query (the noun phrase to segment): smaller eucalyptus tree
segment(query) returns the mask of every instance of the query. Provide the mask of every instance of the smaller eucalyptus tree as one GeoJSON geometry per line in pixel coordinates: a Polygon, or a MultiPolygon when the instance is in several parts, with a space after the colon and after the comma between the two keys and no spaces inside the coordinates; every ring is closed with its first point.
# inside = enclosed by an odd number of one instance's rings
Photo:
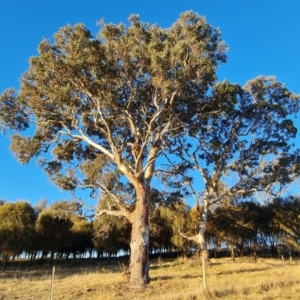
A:
{"type": "Polygon", "coordinates": [[[180,158],[180,163],[170,156],[169,163],[170,169],[168,174],[173,174],[173,187],[188,188],[195,200],[196,205],[201,207],[199,217],[199,231],[193,239],[197,239],[203,254],[203,261],[207,261],[207,247],[205,237],[207,222],[208,209],[218,205],[224,201],[256,195],[260,193],[268,194],[273,196],[281,193],[285,187],[300,175],[300,149],[294,150],[293,141],[296,137],[297,131],[292,118],[296,116],[299,111],[299,96],[291,92],[273,77],[261,76],[249,81],[243,88],[237,84],[231,84],[227,81],[217,83],[213,86],[210,96],[206,98],[207,103],[202,105],[198,110],[193,122],[182,135],[176,136],[170,153],[177,154],[180,158]],[[199,191],[197,187],[199,183],[199,176],[204,184],[204,189],[199,191]]]}

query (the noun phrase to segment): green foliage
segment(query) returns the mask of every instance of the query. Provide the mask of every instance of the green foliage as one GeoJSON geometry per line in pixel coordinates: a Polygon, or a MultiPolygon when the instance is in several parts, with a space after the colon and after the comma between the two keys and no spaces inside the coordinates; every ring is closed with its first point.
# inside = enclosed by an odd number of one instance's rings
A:
{"type": "Polygon", "coordinates": [[[104,252],[110,255],[115,254],[119,251],[122,250],[127,252],[129,249],[131,228],[131,224],[124,218],[120,218],[113,216],[104,215],[94,221],[93,224],[94,231],[93,242],[95,249],[97,249],[100,254],[104,252]]]}
{"type": "MultiPolygon", "coordinates": [[[[294,149],[293,140],[296,136],[297,130],[292,120],[299,110],[299,95],[295,95],[273,77],[260,76],[248,82],[244,87],[226,81],[217,83],[212,86],[211,92],[206,98],[206,104],[197,110],[197,116],[188,128],[188,134],[184,133],[177,135],[171,146],[172,153],[177,155],[179,163],[169,159],[169,169],[166,178],[173,188],[180,188],[189,190],[198,206],[202,201],[204,207],[213,207],[229,201],[236,201],[248,198],[258,191],[273,196],[282,191],[289,184],[299,177],[300,149],[294,149]],[[203,192],[196,189],[200,175],[206,187],[203,192]],[[198,178],[194,172],[198,171],[198,178]]],[[[223,221],[228,224],[226,232],[227,236],[235,242],[236,238],[235,232],[238,231],[238,239],[243,239],[242,235],[248,236],[257,234],[251,223],[245,226],[245,220],[240,220],[239,211],[242,207],[235,207],[223,221]]],[[[207,214],[203,213],[199,221],[198,231],[202,241],[208,223],[207,214]]],[[[205,248],[205,243],[201,246],[205,248]]],[[[223,231],[221,226],[219,230],[223,231]]]]}
{"type": "Polygon", "coordinates": [[[223,206],[216,209],[211,216],[211,220],[213,224],[216,237],[219,242],[225,241],[232,245],[239,245],[243,247],[247,245],[255,249],[263,248],[267,245],[271,247],[271,251],[273,256],[277,255],[275,248],[277,245],[281,244],[290,249],[299,250],[300,235],[299,228],[299,197],[288,197],[284,199],[278,197],[266,205],[261,205],[253,201],[243,202],[237,205],[223,206]]]}
{"type": "Polygon", "coordinates": [[[163,221],[165,225],[166,224],[169,231],[169,245],[188,251],[191,245],[191,243],[185,240],[180,236],[179,231],[184,232],[190,232],[194,229],[192,228],[193,224],[189,214],[189,208],[185,202],[175,204],[172,208],[166,207],[162,207],[159,209],[160,217],[163,221]]]}
{"type": "Polygon", "coordinates": [[[248,207],[249,203],[244,203],[240,206],[231,206],[219,207],[215,212],[215,218],[212,214],[215,231],[219,242],[224,241],[231,245],[237,245],[235,244],[243,245],[248,242],[252,239],[256,240],[256,238],[258,231],[253,228],[253,223],[256,221],[252,218],[256,211],[253,209],[259,206],[254,203],[251,203],[252,209],[251,208],[252,217],[249,214],[248,207]]]}
{"type": "Polygon", "coordinates": [[[92,241],[93,235],[93,230],[94,230],[91,222],[87,221],[84,217],[80,216],[73,215],[71,219],[73,224],[71,228],[72,242],[70,251],[76,254],[78,253],[83,254],[93,249],[93,245],[92,241]]]}
{"type": "Polygon", "coordinates": [[[39,151],[40,143],[38,139],[36,138],[31,139],[28,137],[23,137],[17,134],[12,137],[11,149],[14,153],[18,153],[18,160],[22,163],[28,163],[31,158],[35,155],[38,155],[39,151]]]}
{"type": "Polygon", "coordinates": [[[52,204],[51,208],[54,212],[56,217],[68,219],[72,219],[72,217],[81,216],[82,214],[82,204],[74,200],[73,201],[59,200],[61,201],[56,201],[52,204]]]}
{"type": "Polygon", "coordinates": [[[289,197],[284,199],[280,198],[275,199],[271,204],[270,202],[270,208],[273,214],[273,217],[269,225],[270,231],[278,234],[278,239],[281,244],[284,244],[290,248],[300,250],[300,230],[299,226],[300,216],[300,201],[299,197],[289,197]]]}
{"type": "Polygon", "coordinates": [[[26,112],[25,105],[17,101],[15,101],[16,93],[13,89],[7,89],[0,97],[1,108],[0,111],[0,125],[2,130],[8,128],[13,128],[17,130],[26,130],[29,126],[29,121],[28,116],[26,112]]]}
{"type": "Polygon", "coordinates": [[[0,99],[1,121],[4,127],[20,131],[31,125],[35,126],[35,133],[30,137],[24,137],[18,134],[13,136],[11,149],[22,163],[27,163],[33,156],[38,156],[42,166],[57,185],[66,190],[84,185],[91,186],[99,180],[99,169],[103,168],[108,158],[121,169],[125,176],[138,166],[137,157],[133,157],[128,143],[138,139],[144,153],[141,158],[146,161],[152,147],[161,147],[166,135],[178,130],[179,123],[175,120],[188,121],[195,112],[195,108],[203,106],[199,101],[215,80],[215,72],[218,64],[225,62],[227,48],[220,37],[220,32],[206,23],[205,19],[192,12],[185,12],[170,28],[164,29],[140,21],[138,16],[130,16],[130,26],[103,23],[97,37],[93,37],[87,28],[82,24],[63,27],[54,36],[54,44],[45,39],[39,44],[39,56],[30,58],[30,68],[23,76],[19,94],[11,89],[2,94],[0,99]],[[79,165],[85,178],[82,184],[74,174],[63,167],[69,164],[68,170],[79,165]],[[48,162],[42,154],[52,148],[53,159],[48,162]]]}
{"type": "Polygon", "coordinates": [[[70,219],[66,217],[62,217],[58,216],[56,212],[50,208],[42,211],[38,217],[35,225],[41,247],[46,252],[50,250],[53,256],[54,252],[60,251],[65,247],[70,246],[72,239],[71,230],[73,223],[70,219]]]}
{"type": "Polygon", "coordinates": [[[0,206],[0,252],[7,261],[11,256],[17,255],[28,249],[31,245],[34,239],[35,233],[34,227],[36,216],[34,209],[26,202],[19,201],[15,203],[11,203],[7,202],[0,206]]]}
{"type": "MultiPolygon", "coordinates": [[[[67,255],[71,254],[75,257],[79,254],[84,254],[95,249],[100,253],[114,254],[122,250],[126,253],[129,249],[131,225],[125,218],[104,215],[90,222],[81,215],[81,205],[63,200],[55,202],[52,206],[41,210],[38,219],[34,209],[27,202],[5,203],[0,206],[0,252],[5,260],[24,252],[33,254],[37,251],[50,252],[67,255]]],[[[295,250],[299,249],[300,237],[299,225],[300,207],[299,197],[289,197],[287,198],[278,198],[266,205],[261,205],[253,201],[242,202],[238,204],[219,206],[209,212],[205,237],[211,247],[218,247],[224,242],[231,245],[238,245],[240,249],[251,247],[256,250],[267,247],[271,247],[272,255],[276,256],[276,246],[283,245],[286,249],[295,250]]],[[[188,252],[196,246],[189,241],[182,239],[179,234],[178,230],[191,236],[199,231],[199,218],[202,213],[202,208],[190,208],[184,204],[178,204],[172,207],[160,206],[150,214],[150,249],[158,251],[182,250],[188,252]]]]}

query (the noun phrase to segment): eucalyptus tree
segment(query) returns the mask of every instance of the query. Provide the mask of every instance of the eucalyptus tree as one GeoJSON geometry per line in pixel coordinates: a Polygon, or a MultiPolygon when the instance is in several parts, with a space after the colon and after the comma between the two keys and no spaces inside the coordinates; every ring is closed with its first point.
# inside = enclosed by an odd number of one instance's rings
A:
{"type": "Polygon", "coordinates": [[[244,87],[224,81],[215,84],[207,98],[207,105],[203,105],[188,130],[188,137],[178,135],[173,145],[173,154],[177,153],[180,157],[181,161],[179,165],[174,158],[169,158],[170,167],[177,176],[173,181],[174,187],[183,186],[188,187],[194,197],[196,204],[203,207],[199,218],[199,231],[195,237],[198,241],[203,253],[203,258],[207,257],[207,248],[204,234],[206,230],[208,209],[218,205],[223,201],[245,197],[258,193],[268,193],[274,195],[283,191],[284,187],[299,176],[300,150],[294,150],[293,140],[296,136],[297,130],[292,119],[299,112],[299,96],[291,92],[273,77],[260,76],[248,82],[244,87]],[[204,184],[204,189],[199,191],[200,179],[204,184]],[[178,175],[182,174],[183,178],[178,175]]]}
{"type": "Polygon", "coordinates": [[[226,47],[221,39],[219,30],[207,24],[205,19],[192,12],[186,12],[169,28],[163,29],[156,25],[150,25],[140,21],[138,16],[133,15],[129,18],[130,26],[100,23],[101,28],[97,37],[93,37],[90,31],[81,24],[62,28],[55,34],[53,43],[45,39],[39,45],[39,56],[31,58],[29,70],[21,77],[21,85],[19,94],[10,88],[1,95],[0,116],[2,126],[18,131],[34,128],[34,134],[31,130],[13,135],[11,148],[20,162],[25,163],[35,156],[41,159],[41,164],[55,183],[66,190],[73,190],[77,187],[92,187],[94,182],[84,180],[88,167],[96,164],[98,176],[102,169],[114,169],[135,189],[135,198],[125,201],[113,195],[113,191],[100,182],[93,186],[111,195],[117,209],[105,213],[126,216],[132,224],[131,243],[131,284],[139,286],[150,281],[148,260],[149,242],[148,213],[150,185],[155,167],[155,162],[164,149],[167,142],[179,129],[191,120],[196,107],[201,106],[201,100],[215,79],[216,68],[218,64],[226,61],[226,47]],[[51,149],[53,155],[52,160],[47,154],[51,149]]]}

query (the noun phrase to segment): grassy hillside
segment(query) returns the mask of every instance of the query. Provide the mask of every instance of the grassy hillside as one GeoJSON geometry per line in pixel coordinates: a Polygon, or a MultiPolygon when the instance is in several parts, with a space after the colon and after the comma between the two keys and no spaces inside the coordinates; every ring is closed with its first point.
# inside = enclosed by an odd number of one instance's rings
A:
{"type": "MultiPolygon", "coordinates": [[[[130,290],[126,284],[126,277],[123,273],[124,267],[123,263],[107,263],[98,265],[94,262],[88,261],[58,262],[55,269],[55,276],[53,290],[53,300],[82,299],[127,300],[125,299],[188,300],[205,299],[201,285],[202,281],[201,268],[196,258],[181,258],[173,260],[157,261],[151,261],[150,274],[152,279],[151,284],[142,291],[130,290]]],[[[286,273],[281,259],[258,259],[255,264],[248,256],[244,258],[237,258],[234,263],[228,258],[213,260],[214,265],[208,268],[208,283],[210,294],[210,299],[251,299],[255,300],[288,299],[299,299],[300,291],[300,261],[286,262],[286,273]]],[[[0,273],[0,300],[23,299],[21,300],[50,299],[51,276],[52,271],[47,265],[36,267],[27,272],[21,262],[15,262],[4,272],[0,273]]]]}

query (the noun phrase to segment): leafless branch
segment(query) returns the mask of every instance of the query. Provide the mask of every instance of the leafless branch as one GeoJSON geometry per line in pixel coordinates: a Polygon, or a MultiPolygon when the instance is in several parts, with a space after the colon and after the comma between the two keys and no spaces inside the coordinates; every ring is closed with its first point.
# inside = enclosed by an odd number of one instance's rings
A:
{"type": "Polygon", "coordinates": [[[178,233],[184,238],[188,240],[190,240],[196,242],[198,244],[199,243],[198,236],[197,235],[190,237],[189,237],[184,234],[179,230],[178,229],[178,233]]]}

